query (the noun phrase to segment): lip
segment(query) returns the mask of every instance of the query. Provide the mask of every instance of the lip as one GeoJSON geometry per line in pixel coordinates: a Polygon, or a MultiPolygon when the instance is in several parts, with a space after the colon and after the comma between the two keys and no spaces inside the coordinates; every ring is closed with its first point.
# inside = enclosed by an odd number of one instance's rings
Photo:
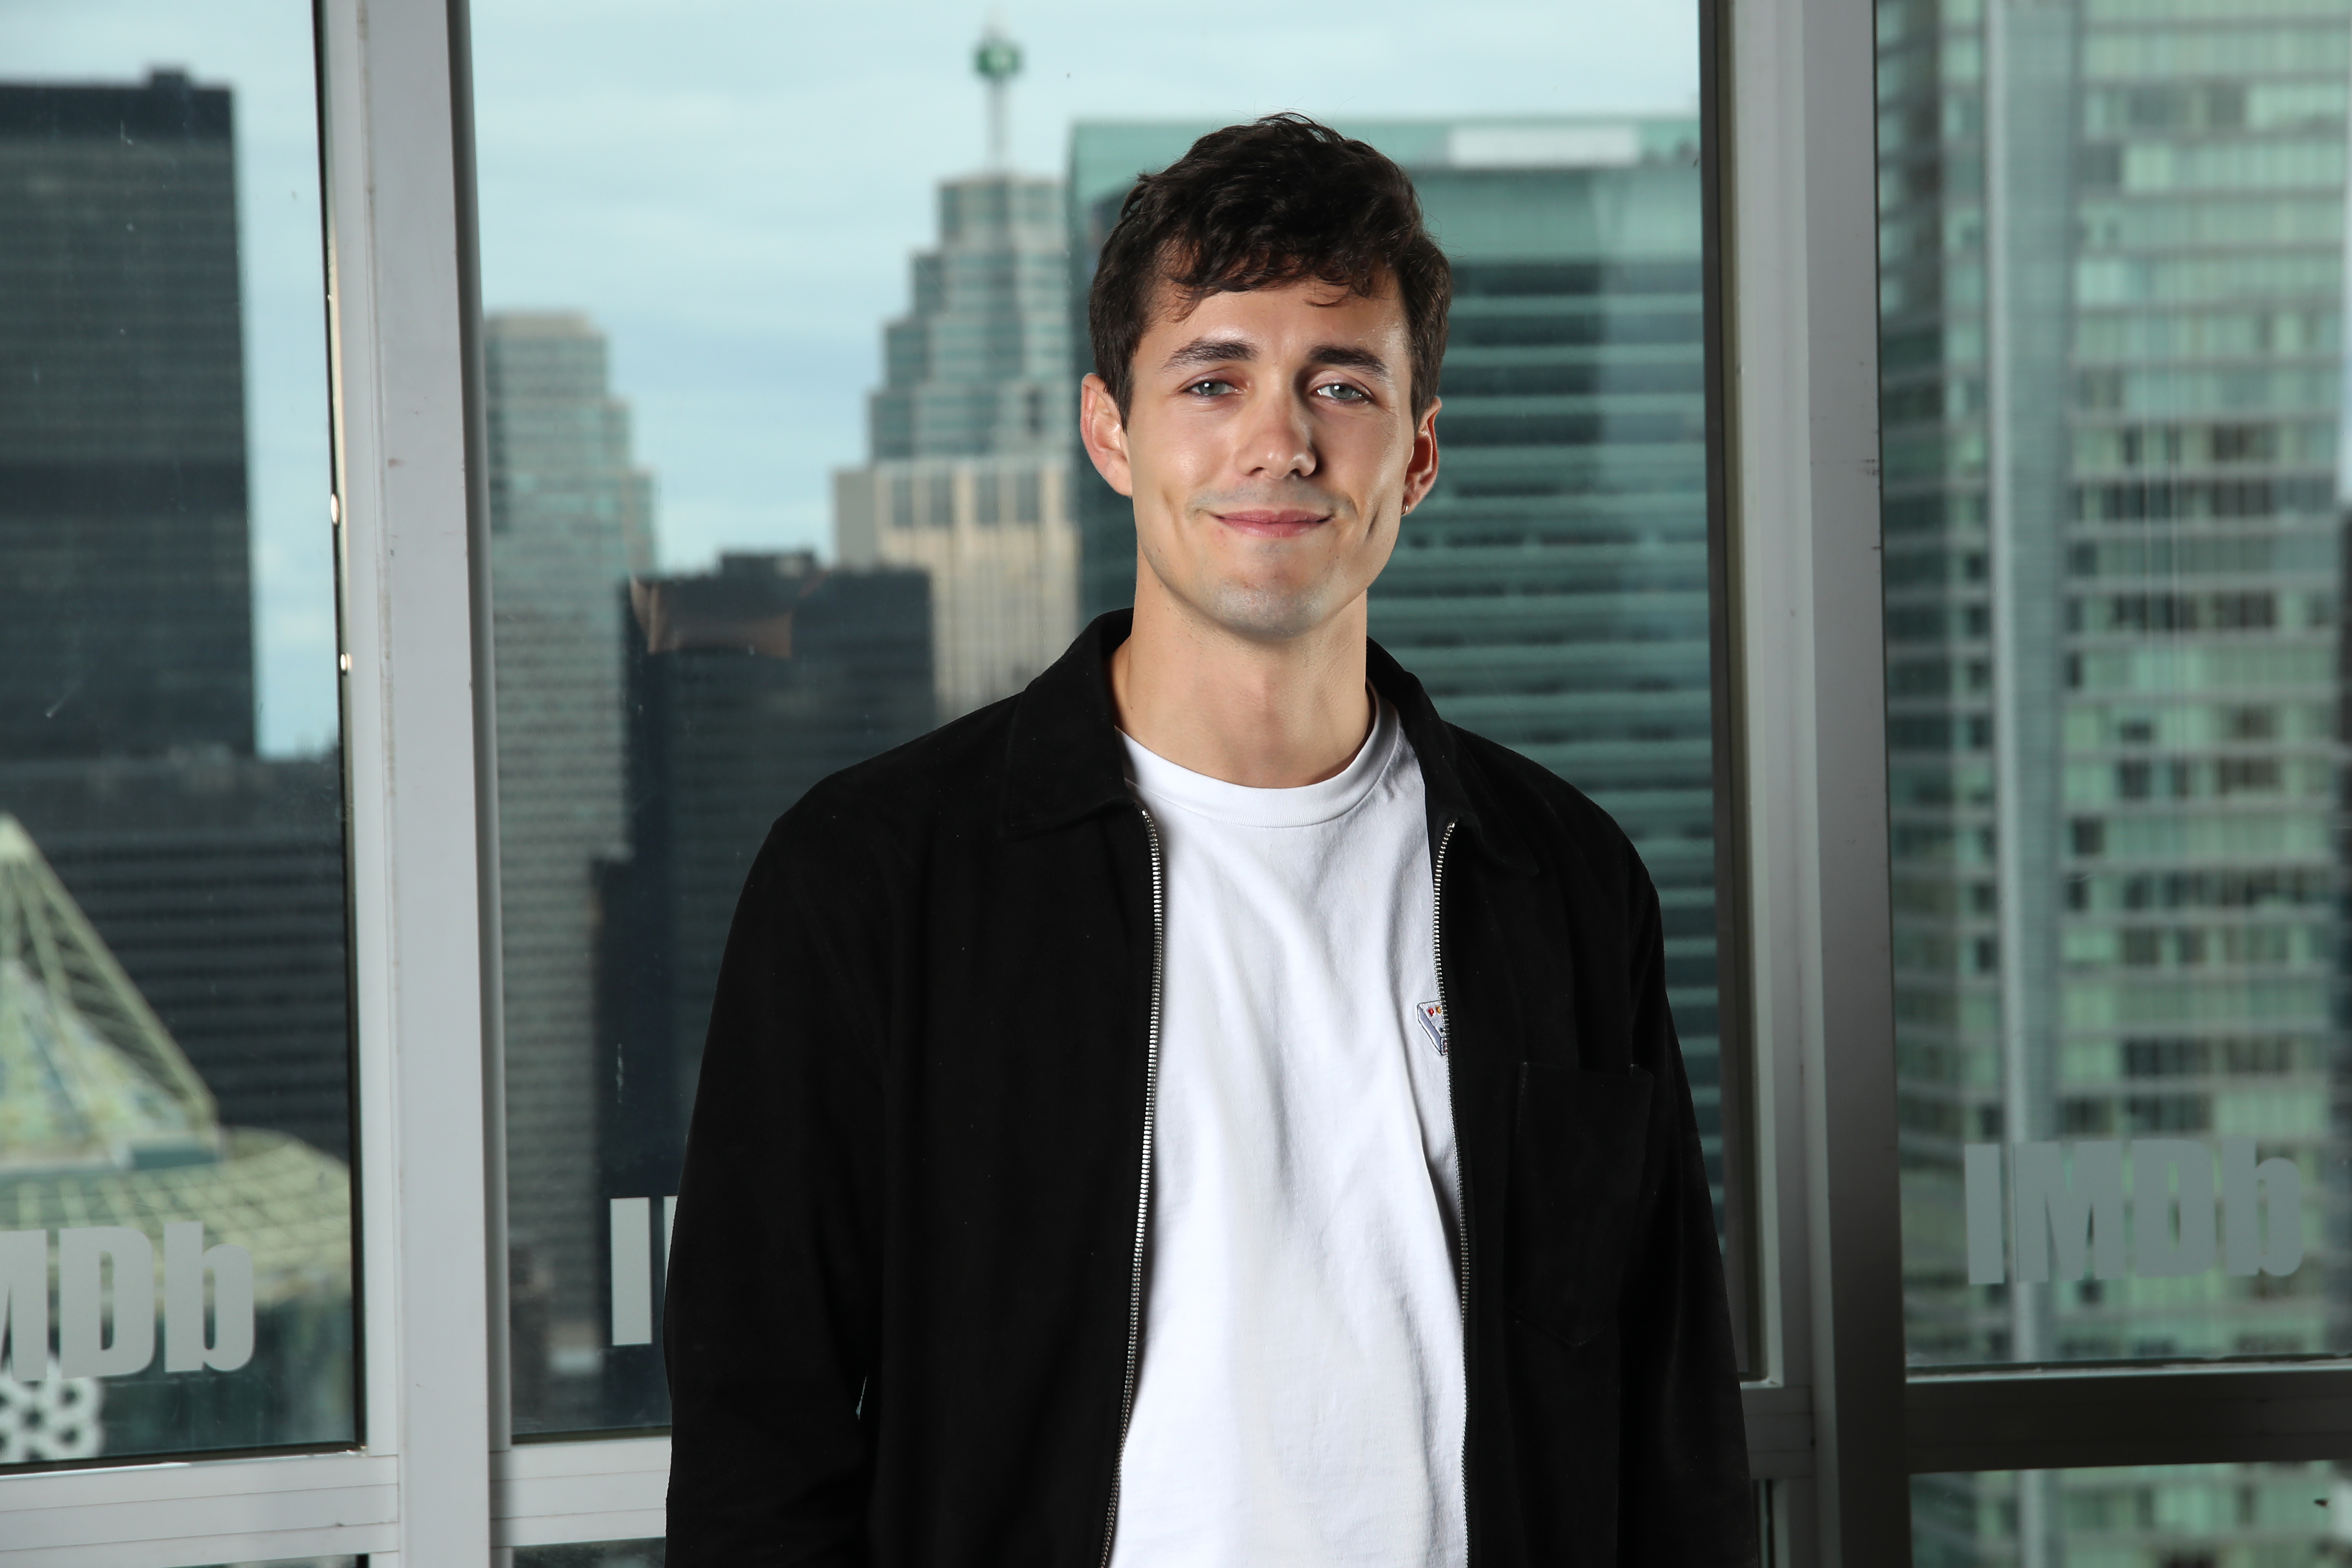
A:
{"type": "Polygon", "coordinates": [[[1213,514],[1224,525],[1243,533],[1269,538],[1288,538],[1297,536],[1328,521],[1330,513],[1299,509],[1245,509],[1213,514]]]}

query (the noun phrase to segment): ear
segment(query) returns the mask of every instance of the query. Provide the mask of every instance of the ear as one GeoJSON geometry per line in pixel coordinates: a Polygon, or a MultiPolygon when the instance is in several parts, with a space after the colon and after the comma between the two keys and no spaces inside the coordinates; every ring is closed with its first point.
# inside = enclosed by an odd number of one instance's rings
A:
{"type": "Polygon", "coordinates": [[[1087,452],[1100,476],[1118,494],[1131,497],[1134,491],[1124,419],[1106,383],[1097,374],[1089,374],[1083,379],[1079,432],[1087,452]]]}
{"type": "Polygon", "coordinates": [[[1403,486],[1402,513],[1410,514],[1433,487],[1439,468],[1439,450],[1433,425],[1443,401],[1434,399],[1417,423],[1403,486]]]}

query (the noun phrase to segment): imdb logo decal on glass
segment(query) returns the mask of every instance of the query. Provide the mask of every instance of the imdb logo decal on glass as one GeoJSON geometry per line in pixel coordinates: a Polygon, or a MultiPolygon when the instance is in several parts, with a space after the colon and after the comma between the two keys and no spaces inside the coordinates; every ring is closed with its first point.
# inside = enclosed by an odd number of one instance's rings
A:
{"type": "Polygon", "coordinates": [[[0,24],[0,1466],[352,1445],[357,1433],[346,890],[314,58],[308,6],[262,0],[194,18],[141,3],[57,10],[38,28],[0,24]]]}
{"type": "Polygon", "coordinates": [[[2217,1221],[2213,1146],[2180,1139],[2020,1144],[2009,1152],[2011,1205],[2002,1205],[2003,1149],[1994,1143],[1964,1147],[1969,1283],[1997,1286],[2011,1279],[2003,1226],[2013,1214],[2014,1278],[2019,1282],[2179,1279],[2221,1271],[2232,1277],[2293,1276],[2305,1260],[2305,1218],[2299,1166],[2285,1157],[2257,1161],[2255,1140],[2231,1137],[2219,1142],[2221,1181],[2217,1221]],[[2126,1266],[2126,1167],[2131,1220],[2126,1266]]]}

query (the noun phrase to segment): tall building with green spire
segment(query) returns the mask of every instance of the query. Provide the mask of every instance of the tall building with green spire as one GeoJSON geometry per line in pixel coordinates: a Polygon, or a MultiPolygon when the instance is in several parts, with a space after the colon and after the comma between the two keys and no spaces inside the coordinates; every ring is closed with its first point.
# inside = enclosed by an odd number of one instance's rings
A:
{"type": "Polygon", "coordinates": [[[1021,60],[1012,42],[992,29],[975,53],[975,69],[990,91],[990,161],[983,172],[942,182],[938,191],[938,245],[912,258],[909,312],[884,328],[885,383],[869,399],[869,462],[835,474],[835,547],[845,566],[916,566],[931,574],[936,701],[943,720],[1016,691],[1064,649],[1076,629],[1076,538],[1067,512],[1068,434],[1076,416],[1064,298],[1063,191],[1060,181],[1013,172],[1006,142],[1006,93],[1021,60]]]}

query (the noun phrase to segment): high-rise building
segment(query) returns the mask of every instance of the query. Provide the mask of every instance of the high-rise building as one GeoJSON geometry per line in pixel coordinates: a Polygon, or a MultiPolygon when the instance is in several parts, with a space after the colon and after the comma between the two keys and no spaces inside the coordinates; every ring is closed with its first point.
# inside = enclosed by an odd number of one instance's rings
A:
{"type": "Polygon", "coordinates": [[[351,1148],[341,771],[332,759],[257,760],[236,153],[231,92],[160,70],[142,86],[0,85],[0,802],[46,844],[58,873],[236,1125],[284,1131],[340,1157],[351,1148]]]}
{"type": "Polygon", "coordinates": [[[593,1398],[600,1362],[594,986],[597,865],[625,856],[624,584],[652,568],[651,479],[632,462],[627,410],[608,390],[605,340],[579,315],[506,313],[488,317],[484,333],[494,625],[504,1045],[509,1110],[508,1214],[515,1261],[518,1388],[545,1388],[545,1400],[517,1397],[518,1426],[561,1425],[572,1405],[593,1398]]]}
{"type": "Polygon", "coordinates": [[[1066,508],[1069,437],[1076,411],[1069,365],[1062,189],[1058,181],[1013,174],[1003,165],[1002,98],[1019,55],[992,34],[976,58],[994,94],[997,127],[989,172],[941,183],[939,193],[939,247],[913,258],[910,312],[885,328],[886,383],[869,401],[869,464],[835,474],[835,550],[842,564],[919,566],[931,575],[936,690],[940,718],[950,718],[1017,690],[1064,650],[1076,630],[1076,538],[1066,508]]]}
{"type": "MultiPolygon", "coordinates": [[[[723,555],[717,573],[635,582],[628,621],[629,858],[603,868],[602,1035],[611,1053],[598,1077],[606,1097],[601,1147],[605,1194],[625,1199],[673,1194],[720,960],[743,879],[772,824],[819,779],[924,733],[934,721],[929,583],[920,570],[824,571],[806,552],[723,555]]],[[[608,1368],[604,1407],[612,1419],[666,1420],[658,1362],[652,1347],[615,1352],[608,1368]]]]}
{"type": "Polygon", "coordinates": [[[347,1003],[341,769],[335,758],[265,760],[200,752],[163,758],[0,763],[0,810],[15,815],[42,846],[50,865],[216,1100],[222,1120],[236,1126],[279,1131],[347,1162],[351,1155],[350,1023],[347,1003]]]}
{"type": "MultiPolygon", "coordinates": [[[[1435,489],[1404,522],[1397,552],[1371,591],[1371,634],[1422,679],[1446,718],[1518,750],[1585,790],[1628,830],[1657,881],[1664,911],[1669,988],[1717,1183],[1720,1154],[1700,195],[1694,121],[1559,120],[1342,124],[1405,165],[1455,275],[1435,489]]],[[[1095,258],[1137,173],[1167,166],[1212,125],[1080,124],[1072,143],[1070,307],[1078,345],[1095,258]]],[[[1088,470],[1076,480],[1087,615],[1130,602],[1136,560],[1131,507],[1088,470]]]]}
{"type": "Polygon", "coordinates": [[[254,691],[236,200],[230,92],[158,71],[142,86],[0,85],[0,761],[161,753],[174,748],[216,746],[244,756],[254,750],[254,691]]]}
{"type": "MultiPolygon", "coordinates": [[[[2338,415],[2344,303],[2346,85],[2352,5],[2341,0],[1882,0],[1878,6],[1888,738],[1908,1341],[1915,1363],[1955,1364],[2341,1352],[2352,1340],[2341,1310],[2343,1064],[2338,415]],[[2021,1145],[2064,1151],[2077,1194],[2095,1190],[2093,1157],[2144,1160],[2179,1157],[2183,1237],[2196,1186],[2239,1138],[2297,1173],[2308,1258],[2292,1271],[2099,1262],[2037,1282],[2023,1260],[2048,1255],[2039,1206],[2020,1194],[2021,1145]],[[2003,1276],[1998,1177],[2006,1162],[2012,1213],[2003,1276]]],[[[2107,1477],[2054,1472],[2032,1479],[1937,1478],[1928,1518],[2008,1519],[2017,1562],[2058,1563],[2107,1477]]],[[[2189,1508],[2229,1477],[2133,1479],[2151,1512],[2189,1508]]],[[[2143,1196],[2134,1236],[2152,1234],[2143,1196]]]]}
{"type": "Polygon", "coordinates": [[[1068,466],[1065,460],[1013,456],[886,461],[835,474],[836,557],[845,567],[905,566],[921,569],[931,577],[936,700],[940,719],[951,718],[1017,691],[1063,652],[1076,630],[1077,537],[1067,510],[1068,466]]]}
{"type": "Polygon", "coordinates": [[[1959,1153],[1961,1143],[2252,1131],[2301,1153],[2315,1194],[2329,1124],[2339,887],[2335,844],[2340,581],[2336,432],[2342,282],[2344,99],[2338,76],[2352,5],[2217,6],[2196,39],[2223,19],[2236,45],[2189,80],[2145,63],[2177,53],[2179,34],[2125,6],[1946,7],[1917,0],[1882,11],[1892,140],[1884,146],[1889,725],[1914,1355],[1933,1362],[2317,1351],[2332,1345],[2323,1297],[2223,1279],[2042,1293],[2037,1310],[1958,1283],[1959,1153]],[[1964,52],[1982,68],[1959,78],[1937,63],[1964,52]]]}

